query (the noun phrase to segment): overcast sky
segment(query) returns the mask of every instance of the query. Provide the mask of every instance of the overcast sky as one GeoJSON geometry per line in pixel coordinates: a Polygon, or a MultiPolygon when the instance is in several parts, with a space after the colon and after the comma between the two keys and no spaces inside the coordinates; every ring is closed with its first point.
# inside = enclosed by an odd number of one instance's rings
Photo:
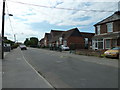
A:
{"type": "MultiPolygon", "coordinates": [[[[6,37],[7,35],[8,39],[14,40],[14,34],[16,34],[16,37],[18,41],[22,41],[23,42],[26,38],[33,37],[38,37],[39,39],[39,40],[44,36],[45,32],[50,32],[51,29],[58,30],[68,30],[76,27],[82,32],[94,32],[94,24],[113,14],[113,13],[118,10],[118,1],[120,0],[7,0],[6,5],[5,27],[5,35],[6,37]],[[7,15],[9,13],[14,15],[11,17],[7,15]],[[114,12],[110,12],[111,11],[112,11],[114,12]]],[[[2,14],[2,0],[0,0],[0,22],[2,22],[2,18],[1,20],[2,14]]],[[[2,23],[0,26],[0,31],[1,29],[1,27],[2,23]]]]}

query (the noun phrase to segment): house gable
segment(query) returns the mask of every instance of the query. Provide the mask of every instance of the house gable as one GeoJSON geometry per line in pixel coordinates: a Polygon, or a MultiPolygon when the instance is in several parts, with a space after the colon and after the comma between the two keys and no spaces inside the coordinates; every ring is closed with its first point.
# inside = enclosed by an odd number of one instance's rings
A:
{"type": "Polygon", "coordinates": [[[92,48],[95,49],[110,49],[114,47],[119,46],[120,31],[120,11],[115,12],[113,15],[112,15],[98,23],[93,26],[95,26],[95,30],[96,34],[92,39],[93,39],[93,43],[92,48]],[[97,29],[97,26],[100,25],[100,34],[98,34],[99,29],[97,29]]]}
{"type": "Polygon", "coordinates": [[[95,26],[100,25],[105,23],[112,22],[120,20],[120,11],[115,12],[114,14],[103,20],[94,25],[95,26]]]}
{"type": "Polygon", "coordinates": [[[70,37],[82,37],[82,36],[77,28],[76,28],[69,30],[62,33],[62,37],[65,39],[69,38],[70,37]]]}

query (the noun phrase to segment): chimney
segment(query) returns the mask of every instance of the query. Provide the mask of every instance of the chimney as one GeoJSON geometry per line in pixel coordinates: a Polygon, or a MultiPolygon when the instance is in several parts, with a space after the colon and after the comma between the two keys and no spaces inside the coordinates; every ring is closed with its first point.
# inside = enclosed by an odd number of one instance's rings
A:
{"type": "Polygon", "coordinates": [[[120,11],[116,11],[115,14],[120,15],[120,11]]]}

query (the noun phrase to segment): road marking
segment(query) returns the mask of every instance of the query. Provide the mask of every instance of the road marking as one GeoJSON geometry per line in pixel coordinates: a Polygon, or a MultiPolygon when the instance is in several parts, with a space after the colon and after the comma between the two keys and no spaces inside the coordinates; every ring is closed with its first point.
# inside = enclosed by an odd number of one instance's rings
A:
{"type": "Polygon", "coordinates": [[[21,50],[21,55],[22,53],[23,58],[28,65],[35,71],[37,75],[45,81],[45,83],[46,83],[52,88],[54,88],[50,83],[37,72],[34,68],[25,58],[21,50]]]}

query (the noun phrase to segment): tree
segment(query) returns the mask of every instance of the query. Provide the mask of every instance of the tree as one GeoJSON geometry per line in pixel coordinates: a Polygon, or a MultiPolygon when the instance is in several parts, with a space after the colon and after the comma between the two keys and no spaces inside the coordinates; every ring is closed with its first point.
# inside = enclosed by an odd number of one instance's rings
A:
{"type": "Polygon", "coordinates": [[[5,41],[4,39],[4,43],[14,45],[12,44],[16,43],[10,40],[6,39],[5,41]]]}
{"type": "Polygon", "coordinates": [[[31,45],[37,46],[38,44],[38,38],[34,37],[31,37],[30,39],[31,45]]]}
{"type": "Polygon", "coordinates": [[[28,42],[30,42],[28,38],[26,38],[26,41],[25,39],[24,44],[27,46],[31,44],[28,42]]]}
{"type": "Polygon", "coordinates": [[[37,47],[38,45],[38,38],[34,37],[31,37],[30,40],[27,38],[26,39],[24,42],[24,43],[26,46],[37,47]]]}

